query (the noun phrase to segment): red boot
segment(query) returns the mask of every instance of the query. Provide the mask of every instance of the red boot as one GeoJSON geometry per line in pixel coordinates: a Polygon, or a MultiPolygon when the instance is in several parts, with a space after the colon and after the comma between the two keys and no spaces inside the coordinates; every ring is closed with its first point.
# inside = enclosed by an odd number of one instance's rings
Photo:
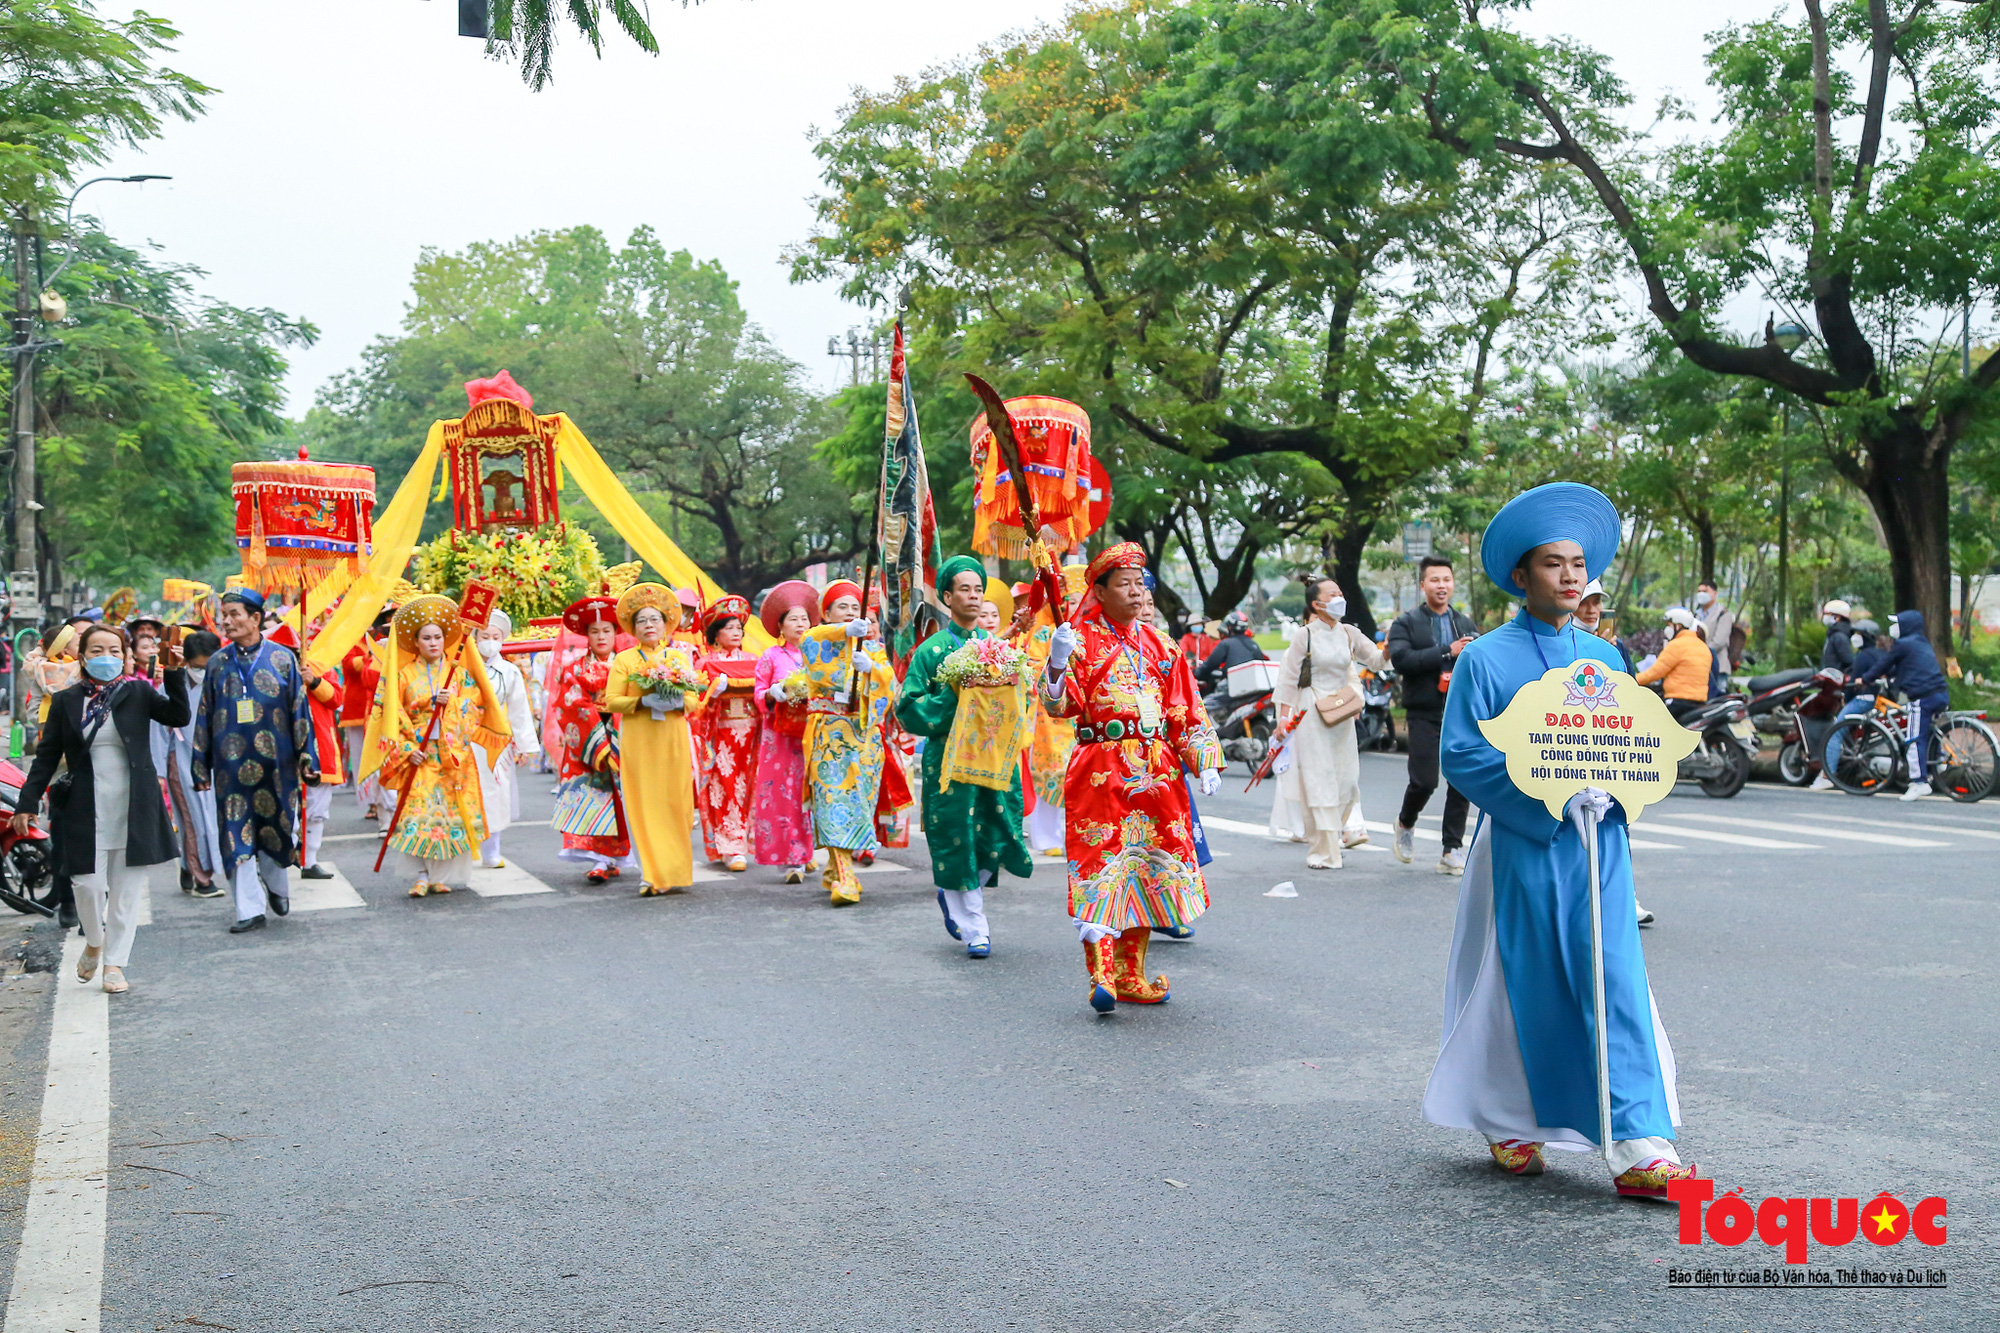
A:
{"type": "Polygon", "coordinates": [[[1145,961],[1151,933],[1147,927],[1141,926],[1125,930],[1115,942],[1116,976],[1114,992],[1118,1001],[1130,1003],[1154,1004],[1166,1002],[1170,996],[1167,978],[1162,974],[1149,981],[1145,973],[1145,961]]]}
{"type": "Polygon", "coordinates": [[[1093,985],[1088,998],[1091,1007],[1101,1014],[1110,1012],[1115,1008],[1116,997],[1113,979],[1113,939],[1109,936],[1083,944],[1087,970],[1093,985]]]}

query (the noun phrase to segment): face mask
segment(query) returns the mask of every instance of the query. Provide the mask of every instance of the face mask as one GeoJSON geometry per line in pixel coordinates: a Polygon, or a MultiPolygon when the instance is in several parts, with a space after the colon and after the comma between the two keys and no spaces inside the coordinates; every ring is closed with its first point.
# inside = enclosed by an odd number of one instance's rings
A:
{"type": "Polygon", "coordinates": [[[1705,590],[1701,590],[1696,593],[1694,600],[1697,606],[1706,607],[1713,601],[1714,593],[1705,590]]]}
{"type": "Polygon", "coordinates": [[[191,667],[186,669],[186,674],[191,690],[198,692],[203,688],[204,684],[206,671],[205,667],[191,667]]]}
{"type": "Polygon", "coordinates": [[[481,638],[478,642],[478,652],[482,658],[491,661],[500,655],[501,641],[481,638]]]}
{"type": "Polygon", "coordinates": [[[85,663],[85,669],[92,678],[102,682],[110,682],[122,673],[123,663],[120,658],[113,656],[92,656],[85,663]]]}
{"type": "Polygon", "coordinates": [[[1901,625],[1899,621],[1892,623],[1890,630],[1890,637],[1893,639],[1900,639],[1901,631],[1901,625]]]}
{"type": "Polygon", "coordinates": [[[1822,615],[1822,621],[1824,625],[1830,628],[1837,624],[1838,618],[1830,614],[1822,615]]]}
{"type": "Polygon", "coordinates": [[[1325,614],[1332,618],[1337,619],[1344,617],[1347,604],[1344,596],[1334,596],[1326,601],[1323,607],[1325,614]]]}

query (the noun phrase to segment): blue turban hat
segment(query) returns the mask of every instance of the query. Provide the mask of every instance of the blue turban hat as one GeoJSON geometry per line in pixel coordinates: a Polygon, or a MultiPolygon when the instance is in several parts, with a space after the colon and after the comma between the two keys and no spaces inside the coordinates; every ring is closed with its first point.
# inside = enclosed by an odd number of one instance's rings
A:
{"type": "Polygon", "coordinates": [[[1507,595],[1519,597],[1526,592],[1512,574],[1530,550],[1553,541],[1576,541],[1583,548],[1588,578],[1598,578],[1607,570],[1616,553],[1621,536],[1621,520],[1611,500],[1592,486],[1571,482],[1555,482],[1529,489],[1504,505],[1488,525],[1481,540],[1480,560],[1487,577],[1507,595]]]}

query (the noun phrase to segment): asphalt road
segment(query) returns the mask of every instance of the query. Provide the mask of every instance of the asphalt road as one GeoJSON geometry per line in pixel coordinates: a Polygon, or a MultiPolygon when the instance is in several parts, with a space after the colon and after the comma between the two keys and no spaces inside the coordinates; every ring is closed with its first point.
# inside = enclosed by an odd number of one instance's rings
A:
{"type": "MultiPolygon", "coordinates": [[[[597,890],[558,860],[546,825],[509,831],[508,857],[554,891],[414,900],[365,868],[374,851],[350,797],[339,798],[330,853],[367,905],[294,914],[260,933],[230,937],[226,902],[186,899],[162,874],[129,971],[134,990],[110,1001],[111,1144],[102,1327],[111,1330],[1108,1329],[1995,1328],[1996,1172],[1984,1152],[2000,1090],[1993,1016],[2000,808],[1813,795],[1758,786],[1724,802],[1683,787],[1640,825],[1640,897],[1660,918],[1645,936],[1652,982],[1679,1059],[1684,1153],[1744,1195],[1949,1197],[1947,1245],[1812,1247],[1813,1269],[1945,1267],[1945,1291],[1670,1289],[1670,1266],[1749,1269],[1779,1262],[1767,1245],[1680,1247],[1672,1207],[1616,1198],[1594,1158],[1562,1153],[1541,1179],[1503,1177],[1474,1136],[1425,1125],[1417,1106],[1434,1053],[1457,881],[1434,872],[1437,842],[1411,867],[1393,861],[1383,832],[1335,873],[1304,870],[1303,848],[1262,837],[1269,788],[1244,797],[1240,773],[1209,803],[1214,905],[1193,942],[1152,948],[1175,988],[1170,1005],[1093,1015],[1056,862],[988,894],[994,956],[973,962],[943,932],[920,841],[845,911],[765,870],[697,884],[690,896],[638,900],[633,879],[597,890]],[[1262,896],[1288,878],[1298,898],[1262,896]]],[[[0,1226],[11,1265],[46,1036],[50,977],[32,972],[0,989],[6,1170],[0,1226]]],[[[1399,758],[1363,758],[1366,814],[1388,822],[1402,784],[1399,758]]],[[[529,782],[527,819],[547,819],[547,782],[529,782]]],[[[22,930],[46,956],[54,931],[22,930]]]]}

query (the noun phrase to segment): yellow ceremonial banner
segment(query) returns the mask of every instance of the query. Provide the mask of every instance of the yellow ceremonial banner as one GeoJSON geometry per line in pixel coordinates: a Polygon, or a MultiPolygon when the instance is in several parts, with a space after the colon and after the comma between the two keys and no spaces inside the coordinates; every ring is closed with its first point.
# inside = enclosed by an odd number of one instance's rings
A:
{"type": "MultiPolygon", "coordinates": [[[[333,669],[368,629],[394,589],[413,555],[422,527],[431,477],[437,472],[443,446],[445,422],[434,422],[421,452],[387,507],[380,512],[373,525],[374,548],[365,575],[342,596],[337,611],[314,639],[306,654],[308,663],[321,675],[333,669]]],[[[309,592],[305,605],[307,623],[324,609],[309,592]]]]}
{"type": "Polygon", "coordinates": [[[940,791],[946,791],[954,781],[1005,791],[1011,788],[1020,771],[1020,751],[1030,737],[1026,685],[967,685],[958,688],[958,703],[947,741],[940,773],[940,791]]]}
{"type": "Polygon", "coordinates": [[[1700,735],[1678,724],[1660,697],[1625,673],[1585,658],[1523,685],[1500,716],[1478,723],[1485,738],[1505,755],[1508,778],[1524,793],[1543,802],[1552,817],[1562,820],[1568,801],[1587,786],[1605,790],[1624,807],[1628,821],[1636,821],[1647,806],[1665,797],[1674,786],[1678,764],[1700,744],[1700,735]]]}

